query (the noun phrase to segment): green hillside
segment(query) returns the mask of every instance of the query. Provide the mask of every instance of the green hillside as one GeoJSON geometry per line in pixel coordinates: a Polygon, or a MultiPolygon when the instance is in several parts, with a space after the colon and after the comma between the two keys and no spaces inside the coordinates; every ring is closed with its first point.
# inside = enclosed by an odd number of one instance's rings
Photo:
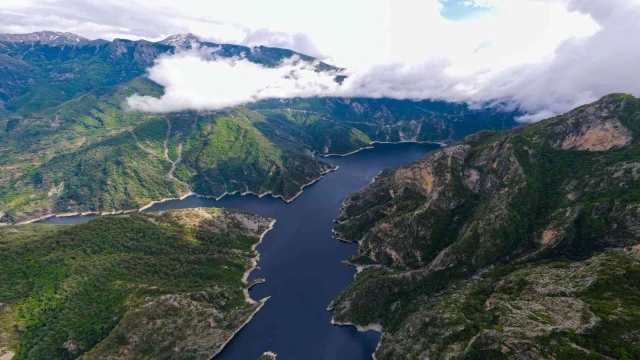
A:
{"type": "Polygon", "coordinates": [[[79,225],[67,226],[33,225],[0,228],[0,327],[1,353],[9,351],[15,353],[14,359],[101,359],[108,358],[131,359],[154,358],[177,359],[210,359],[232,335],[260,307],[261,303],[247,302],[243,293],[243,274],[251,265],[256,254],[251,248],[269,228],[271,221],[251,214],[211,208],[169,211],[161,214],[134,214],[122,217],[101,217],[79,225]]]}
{"type": "MultiPolygon", "coordinates": [[[[514,113],[470,109],[465,105],[440,102],[371,99],[316,98],[264,101],[232,109],[164,114],[143,113],[129,110],[125,101],[132,94],[160,97],[164,89],[142,75],[158,56],[176,51],[173,44],[188,40],[190,36],[174,36],[162,42],[116,40],[112,42],[82,40],[78,44],[62,45],[0,40],[0,68],[8,70],[0,76],[0,126],[0,223],[17,223],[56,213],[83,212],[107,212],[137,209],[153,201],[184,196],[191,191],[201,195],[218,197],[231,192],[270,194],[291,201],[304,187],[333,167],[315,158],[313,154],[346,154],[368,146],[373,142],[430,141],[437,142],[457,140],[479,128],[502,129],[514,126],[514,113]]],[[[249,61],[271,67],[294,55],[307,62],[315,59],[288,50],[262,47],[252,49],[234,45],[221,45],[216,55],[226,57],[246,55],[249,61]]],[[[318,61],[316,71],[339,70],[318,61]]],[[[219,45],[201,42],[203,46],[215,47],[219,45]]]]}

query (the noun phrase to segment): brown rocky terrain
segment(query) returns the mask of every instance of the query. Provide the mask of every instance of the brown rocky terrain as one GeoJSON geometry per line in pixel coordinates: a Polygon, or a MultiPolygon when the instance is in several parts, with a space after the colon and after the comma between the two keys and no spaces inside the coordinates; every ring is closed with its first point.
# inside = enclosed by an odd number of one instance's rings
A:
{"type": "Polygon", "coordinates": [[[385,331],[376,355],[376,359],[491,358],[634,358],[639,356],[638,279],[629,279],[640,270],[635,246],[640,243],[640,186],[638,172],[640,164],[640,101],[632,96],[615,94],[555,118],[507,132],[481,132],[400,169],[383,171],[367,189],[346,199],[336,232],[343,240],[360,242],[359,254],[348,260],[362,270],[356,281],[333,301],[334,321],[364,326],[380,322],[385,331]],[[620,305],[614,309],[603,303],[606,298],[620,305]]]}

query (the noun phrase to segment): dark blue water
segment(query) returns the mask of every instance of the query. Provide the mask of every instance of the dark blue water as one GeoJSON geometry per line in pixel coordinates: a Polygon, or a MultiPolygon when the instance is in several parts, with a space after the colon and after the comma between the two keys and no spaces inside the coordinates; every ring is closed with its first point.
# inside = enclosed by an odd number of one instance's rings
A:
{"type": "MultiPolygon", "coordinates": [[[[333,218],[338,216],[341,203],[348,194],[358,191],[369,184],[382,169],[395,167],[418,159],[431,150],[438,149],[437,145],[407,143],[394,145],[377,143],[373,149],[362,151],[347,157],[331,157],[324,160],[340,166],[338,171],[328,174],[320,181],[306,188],[298,198],[290,204],[270,197],[243,196],[235,195],[223,197],[220,201],[193,197],[155,205],[147,211],[200,207],[223,207],[248,211],[277,220],[274,229],[269,232],[257,249],[260,253],[259,269],[253,271],[249,279],[265,278],[266,282],[253,288],[250,292],[252,299],[271,297],[245,328],[244,327],[214,360],[256,360],[264,351],[275,351],[278,355],[278,360],[301,359],[309,360],[370,359],[380,337],[379,333],[372,331],[361,333],[352,327],[341,327],[330,324],[331,313],[326,310],[332,299],[354,279],[355,269],[341,262],[357,251],[357,245],[343,243],[332,237],[333,218]]],[[[50,218],[46,223],[78,223],[90,217],[50,218]]]]}

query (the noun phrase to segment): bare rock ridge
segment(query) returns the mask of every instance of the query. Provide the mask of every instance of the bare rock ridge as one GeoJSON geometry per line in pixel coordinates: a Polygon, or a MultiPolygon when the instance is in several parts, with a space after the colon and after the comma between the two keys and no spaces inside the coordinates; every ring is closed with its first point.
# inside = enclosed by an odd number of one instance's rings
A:
{"type": "Polygon", "coordinates": [[[360,242],[359,254],[348,261],[360,269],[357,280],[333,301],[334,321],[362,326],[380,323],[385,331],[376,353],[376,359],[428,358],[569,359],[588,355],[593,359],[640,357],[640,313],[636,299],[640,292],[640,260],[637,249],[640,243],[640,100],[629,95],[615,94],[557,117],[507,132],[479,132],[448,148],[428,154],[423,159],[395,170],[383,171],[367,189],[346,198],[335,233],[344,240],[360,242]],[[620,305],[615,310],[602,302],[613,301],[620,305]]]}
{"type": "Polygon", "coordinates": [[[564,118],[555,124],[550,124],[548,130],[551,136],[556,136],[557,140],[551,144],[552,147],[565,150],[605,151],[614,148],[622,148],[628,146],[633,139],[631,132],[620,122],[619,113],[625,108],[626,100],[616,101],[614,95],[603,99],[598,103],[579,108],[566,114],[564,118]]]}
{"type": "Polygon", "coordinates": [[[41,43],[53,46],[70,45],[83,45],[89,42],[90,40],[72,33],[66,32],[41,31],[27,34],[0,34],[0,41],[9,42],[15,42],[29,44],[41,43]]]}
{"type": "Polygon", "coordinates": [[[159,43],[176,47],[190,48],[192,44],[196,44],[200,42],[200,38],[193,34],[189,33],[187,34],[181,34],[173,35],[159,42],[159,43]]]}

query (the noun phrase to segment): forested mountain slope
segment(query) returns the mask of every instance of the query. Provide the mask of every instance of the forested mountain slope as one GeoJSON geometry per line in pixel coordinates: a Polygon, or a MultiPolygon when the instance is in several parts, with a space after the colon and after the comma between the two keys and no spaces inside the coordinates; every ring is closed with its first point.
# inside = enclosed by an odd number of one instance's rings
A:
{"type": "Polygon", "coordinates": [[[155,359],[210,359],[250,318],[265,301],[255,302],[246,297],[243,276],[254,264],[256,253],[253,248],[272,224],[272,220],[246,213],[212,208],[201,209],[173,210],[169,212],[97,218],[82,224],[70,226],[35,224],[0,228],[0,357],[8,353],[14,353],[13,359],[155,359]]]}
{"type": "Polygon", "coordinates": [[[542,359],[607,358],[628,359],[640,357],[640,100],[629,95],[614,94],[561,116],[505,132],[484,131],[396,170],[383,171],[367,189],[346,198],[336,231],[345,241],[360,241],[359,255],[348,260],[362,269],[355,282],[333,301],[334,321],[364,326],[380,323],[385,331],[376,353],[376,359],[466,358],[471,359],[542,359]]]}
{"type": "MultiPolygon", "coordinates": [[[[172,37],[160,42],[134,41],[123,39],[116,39],[112,41],[98,40],[89,40],[67,33],[40,32],[31,34],[0,34],[0,100],[4,101],[6,108],[19,114],[28,114],[58,105],[94,89],[124,83],[144,74],[159,56],[165,54],[172,54],[182,48],[196,46],[209,48],[222,58],[243,57],[252,62],[269,67],[277,66],[281,61],[296,55],[302,60],[313,62],[313,58],[284,49],[262,47],[250,48],[243,46],[205,42],[195,39],[190,43],[172,42],[172,37]]],[[[336,69],[319,61],[317,65],[318,70],[336,69]]]]}
{"type": "Polygon", "coordinates": [[[480,129],[503,129],[513,127],[516,113],[491,110],[474,110],[465,105],[440,102],[379,99],[318,98],[264,101],[232,109],[164,114],[143,113],[129,110],[125,99],[134,94],[160,97],[164,89],[143,76],[159,55],[173,53],[193,44],[214,48],[217,56],[242,57],[267,67],[278,66],[282,60],[295,56],[315,64],[317,71],[340,71],[331,66],[290,50],[264,47],[253,48],[203,42],[193,35],[177,35],[158,43],[123,40],[89,40],[64,33],[43,32],[32,34],[0,36],[0,219],[0,223],[14,223],[54,214],[74,212],[107,212],[139,209],[153,201],[184,196],[191,191],[201,195],[218,197],[228,192],[270,193],[291,201],[303,187],[333,168],[312,156],[314,152],[322,154],[346,154],[368,146],[373,142],[425,141],[440,142],[453,141],[480,129]]]}

